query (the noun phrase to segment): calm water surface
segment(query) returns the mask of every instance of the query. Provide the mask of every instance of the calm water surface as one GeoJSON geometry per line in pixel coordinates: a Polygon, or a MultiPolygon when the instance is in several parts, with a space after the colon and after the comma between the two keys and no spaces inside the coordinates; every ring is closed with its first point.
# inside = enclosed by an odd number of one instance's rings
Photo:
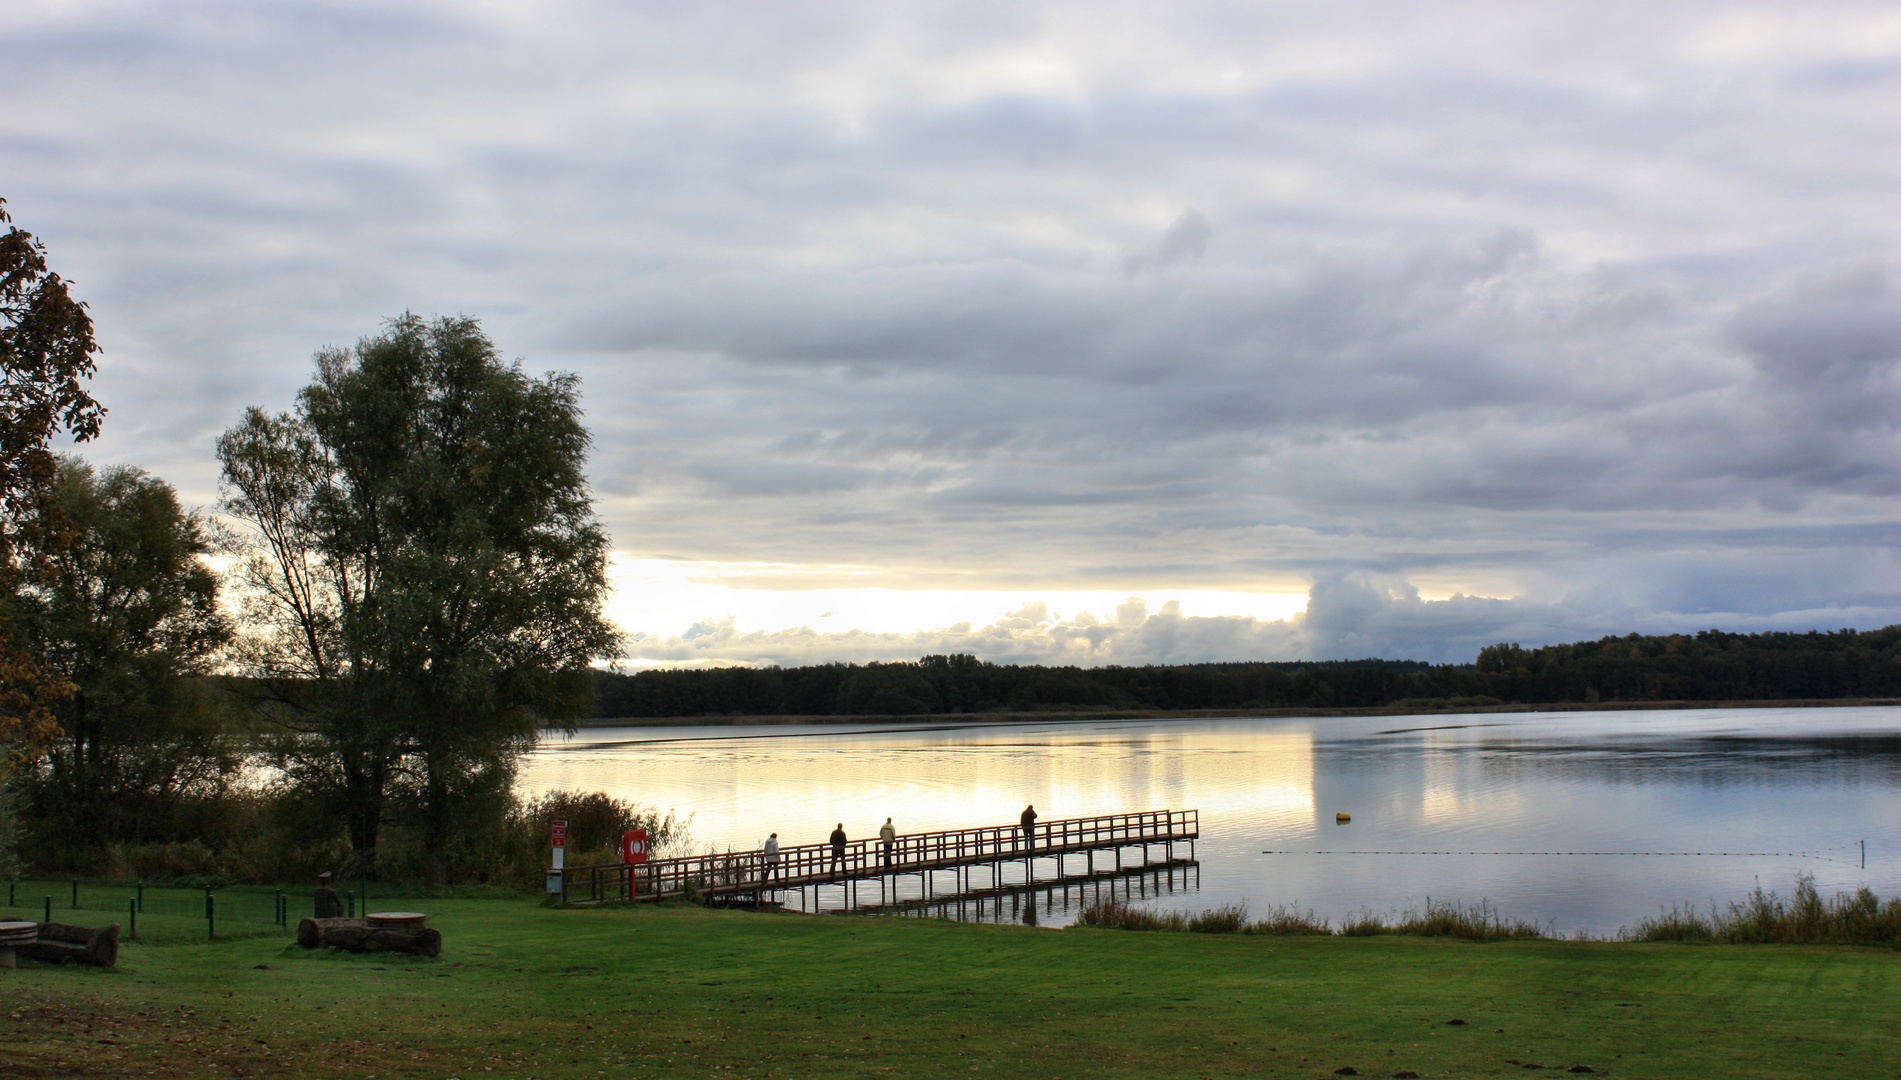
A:
{"type": "MultiPolygon", "coordinates": [[[[817,726],[599,728],[547,741],[523,763],[522,790],[597,789],[691,817],[694,848],[754,849],[775,829],[786,843],[819,843],[840,819],[851,837],[871,837],[888,814],[903,833],[1010,822],[1032,801],[1045,820],[1148,809],[1200,809],[1199,882],[1148,902],[1189,911],[1244,900],[1256,911],[1287,903],[1332,919],[1362,911],[1403,912],[1432,900],[1487,901],[1504,913],[1568,933],[1606,934],[1668,905],[1740,899],[1758,883],[1787,895],[1798,873],[1812,873],[1824,894],[1868,884],[1884,897],[1901,894],[1901,708],[1882,707],[1455,715],[1413,717],[1057,722],[913,728],[817,726]],[[1505,852],[1740,852],[1734,855],[1496,854],[1505,852]]],[[[1055,897],[1044,924],[1072,920],[1077,900],[1055,897]]]]}

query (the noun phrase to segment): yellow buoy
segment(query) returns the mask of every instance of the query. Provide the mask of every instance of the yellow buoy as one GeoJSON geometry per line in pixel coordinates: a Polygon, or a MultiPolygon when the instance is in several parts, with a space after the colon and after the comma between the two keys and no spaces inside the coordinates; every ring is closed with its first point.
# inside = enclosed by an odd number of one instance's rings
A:
{"type": "Polygon", "coordinates": [[[1351,814],[1342,812],[1336,814],[1336,825],[1344,825],[1350,823],[1351,819],[1351,814]]]}

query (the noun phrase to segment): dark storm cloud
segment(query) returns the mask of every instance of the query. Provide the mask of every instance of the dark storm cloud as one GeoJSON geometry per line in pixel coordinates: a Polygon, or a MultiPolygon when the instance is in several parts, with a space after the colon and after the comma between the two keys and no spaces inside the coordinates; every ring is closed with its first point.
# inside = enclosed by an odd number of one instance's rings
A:
{"type": "MultiPolygon", "coordinates": [[[[1626,630],[1866,624],[1901,619],[1896,550],[1901,361],[1892,104],[1901,40],[1887,4],[999,5],[558,5],[529,11],[415,4],[109,5],[0,11],[11,60],[0,76],[0,192],[92,302],[108,350],[99,389],[113,411],[99,455],[142,463],[208,501],[215,484],[209,441],[249,403],[286,407],[317,345],[346,344],[402,310],[476,315],[510,354],[584,375],[602,507],[621,549],[697,559],[880,567],[890,583],[1127,589],[1160,598],[1168,587],[1312,589],[1312,611],[1297,625],[1155,613],[1127,626],[976,628],[961,652],[1187,659],[1380,653],[1452,658],[1489,638],[1537,641],[1626,630]]],[[[786,632],[808,659],[943,650],[921,639],[786,632]]],[[[676,653],[746,660],[782,655],[715,618],[676,653]]]]}

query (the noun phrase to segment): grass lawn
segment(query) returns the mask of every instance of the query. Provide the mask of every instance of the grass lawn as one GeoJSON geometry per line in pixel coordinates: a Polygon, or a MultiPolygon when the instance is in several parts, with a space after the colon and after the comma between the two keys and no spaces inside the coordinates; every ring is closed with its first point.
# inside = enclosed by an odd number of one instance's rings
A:
{"type": "Polygon", "coordinates": [[[1481,944],[1422,938],[1266,938],[964,925],[931,921],[758,914],[679,908],[561,911],[523,900],[432,900],[401,903],[427,912],[446,940],[439,959],[301,952],[282,931],[233,927],[251,935],[203,943],[201,922],[141,919],[142,942],[125,944],[116,970],[38,965],[0,972],[0,1077],[84,1076],[675,1077],[989,1076],[993,1078],[1331,1076],[1349,1066],[1363,1076],[1504,1076],[1585,1066],[1608,1077],[1901,1077],[1901,952],[1835,947],[1522,942],[1481,944]]]}

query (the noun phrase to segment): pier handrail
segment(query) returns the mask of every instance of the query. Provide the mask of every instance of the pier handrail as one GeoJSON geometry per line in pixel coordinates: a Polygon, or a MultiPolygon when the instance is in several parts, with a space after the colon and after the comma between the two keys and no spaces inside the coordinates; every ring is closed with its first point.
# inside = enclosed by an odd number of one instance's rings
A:
{"type": "Polygon", "coordinates": [[[831,843],[783,846],[770,875],[761,849],[652,860],[631,869],[625,862],[571,867],[562,870],[563,897],[591,901],[626,898],[630,868],[641,898],[681,895],[691,881],[704,892],[750,891],[921,870],[938,866],[1120,846],[1198,839],[1198,810],[1147,811],[1036,822],[1032,846],[1026,849],[1019,824],[985,826],[900,835],[894,840],[889,864],[885,864],[881,841],[875,837],[848,841],[841,856],[835,857],[831,843]]]}

